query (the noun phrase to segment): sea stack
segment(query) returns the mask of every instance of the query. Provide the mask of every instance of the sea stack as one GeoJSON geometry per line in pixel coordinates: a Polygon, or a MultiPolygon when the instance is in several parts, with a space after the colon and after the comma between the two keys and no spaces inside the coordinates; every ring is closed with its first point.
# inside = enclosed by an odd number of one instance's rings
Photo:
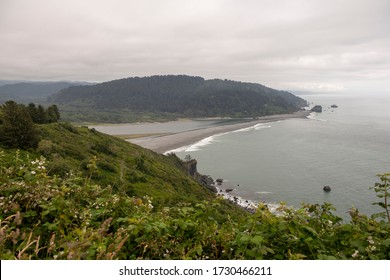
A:
{"type": "Polygon", "coordinates": [[[329,186],[324,186],[323,189],[325,192],[330,192],[331,191],[331,187],[329,186]]]}

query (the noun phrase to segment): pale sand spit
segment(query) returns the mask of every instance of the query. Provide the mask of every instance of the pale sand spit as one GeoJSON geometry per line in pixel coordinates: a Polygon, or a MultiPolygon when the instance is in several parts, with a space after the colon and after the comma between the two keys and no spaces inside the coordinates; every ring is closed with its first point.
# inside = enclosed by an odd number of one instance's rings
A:
{"type": "Polygon", "coordinates": [[[208,137],[215,135],[250,127],[258,124],[279,121],[294,118],[305,118],[312,112],[303,110],[290,114],[283,114],[260,117],[255,120],[237,124],[216,126],[207,128],[187,131],[173,134],[156,136],[138,138],[134,139],[127,139],[132,143],[136,144],[159,153],[163,153],[172,150],[182,147],[188,146],[208,137]]]}

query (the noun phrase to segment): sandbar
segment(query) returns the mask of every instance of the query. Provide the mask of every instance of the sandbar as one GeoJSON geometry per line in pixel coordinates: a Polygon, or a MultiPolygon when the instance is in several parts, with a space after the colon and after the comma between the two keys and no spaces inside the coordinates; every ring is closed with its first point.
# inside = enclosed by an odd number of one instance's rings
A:
{"type": "Polygon", "coordinates": [[[154,151],[158,153],[162,153],[182,147],[188,146],[208,137],[218,134],[237,130],[253,126],[257,124],[279,121],[294,118],[305,118],[312,112],[304,110],[302,110],[291,114],[282,114],[260,117],[253,120],[241,123],[228,125],[224,125],[206,128],[193,130],[172,134],[143,137],[135,139],[128,139],[130,142],[154,151]]]}

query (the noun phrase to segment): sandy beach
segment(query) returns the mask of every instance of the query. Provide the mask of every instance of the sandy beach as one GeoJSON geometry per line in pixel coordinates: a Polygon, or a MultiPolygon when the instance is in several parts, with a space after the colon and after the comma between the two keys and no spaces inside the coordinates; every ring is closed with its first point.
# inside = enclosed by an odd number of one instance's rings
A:
{"type": "Polygon", "coordinates": [[[295,118],[306,118],[310,113],[310,111],[299,111],[292,114],[285,114],[266,116],[258,118],[255,120],[237,124],[217,126],[208,128],[187,131],[173,134],[165,135],[144,137],[130,140],[128,141],[159,153],[164,153],[168,151],[193,144],[205,138],[218,134],[237,130],[253,126],[262,123],[266,123],[295,118]]]}

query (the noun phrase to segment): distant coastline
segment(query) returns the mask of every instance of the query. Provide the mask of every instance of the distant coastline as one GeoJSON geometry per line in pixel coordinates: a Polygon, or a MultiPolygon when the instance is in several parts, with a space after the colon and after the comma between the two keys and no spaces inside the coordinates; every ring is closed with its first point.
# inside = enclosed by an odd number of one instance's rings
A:
{"type": "Polygon", "coordinates": [[[188,146],[208,137],[218,134],[237,130],[253,126],[257,124],[279,121],[294,118],[306,118],[311,112],[306,110],[302,110],[291,114],[282,114],[260,117],[255,120],[237,124],[218,126],[200,129],[193,130],[172,134],[138,138],[134,139],[128,139],[128,141],[143,147],[154,151],[158,153],[166,153],[182,147],[188,146]]]}

